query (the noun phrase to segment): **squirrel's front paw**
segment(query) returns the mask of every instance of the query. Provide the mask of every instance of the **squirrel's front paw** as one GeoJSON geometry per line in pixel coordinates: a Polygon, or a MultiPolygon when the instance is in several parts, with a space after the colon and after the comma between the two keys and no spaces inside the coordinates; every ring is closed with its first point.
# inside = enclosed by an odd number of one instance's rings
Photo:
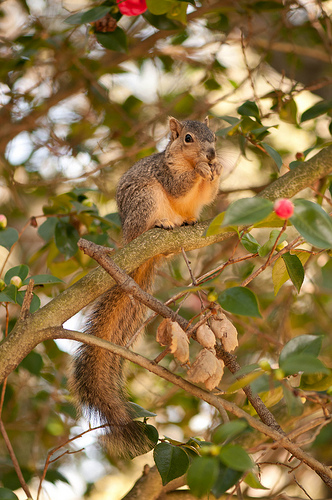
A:
{"type": "Polygon", "coordinates": [[[211,181],[212,180],[213,180],[215,176],[219,176],[221,173],[222,169],[222,165],[217,159],[209,164],[212,177],[211,181]]]}
{"type": "Polygon", "coordinates": [[[173,229],[176,226],[168,219],[157,219],[155,222],[154,227],[157,227],[169,230],[173,229]]]}
{"type": "Polygon", "coordinates": [[[211,167],[208,163],[204,162],[198,162],[195,168],[199,175],[205,179],[212,180],[212,174],[211,167]]]}

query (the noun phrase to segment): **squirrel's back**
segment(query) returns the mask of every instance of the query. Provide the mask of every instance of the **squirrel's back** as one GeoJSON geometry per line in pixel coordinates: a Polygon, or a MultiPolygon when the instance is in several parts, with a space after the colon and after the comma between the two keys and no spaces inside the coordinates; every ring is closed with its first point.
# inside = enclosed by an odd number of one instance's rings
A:
{"type": "MultiPolygon", "coordinates": [[[[171,229],[176,226],[195,223],[203,207],[213,201],[217,193],[221,168],[215,152],[215,135],[208,127],[208,122],[189,121],[179,122],[175,118],[170,118],[171,139],[165,150],[142,159],[133,165],[121,178],[117,190],[117,202],[123,229],[123,241],[127,243],[152,227],[171,229]]],[[[90,418],[97,416],[101,423],[107,424],[108,428],[103,441],[110,454],[119,456],[130,457],[147,452],[152,446],[144,431],[144,424],[133,420],[133,416],[123,388],[123,359],[100,347],[83,344],[78,350],[73,363],[73,372],[70,384],[79,406],[85,410],[90,418]]],[[[145,306],[128,296],[119,285],[115,285],[100,297],[87,325],[85,332],[123,346],[132,338],[143,319],[146,311],[145,306]]],[[[162,257],[158,256],[145,262],[130,275],[145,291],[151,291],[156,265],[162,257]]]]}

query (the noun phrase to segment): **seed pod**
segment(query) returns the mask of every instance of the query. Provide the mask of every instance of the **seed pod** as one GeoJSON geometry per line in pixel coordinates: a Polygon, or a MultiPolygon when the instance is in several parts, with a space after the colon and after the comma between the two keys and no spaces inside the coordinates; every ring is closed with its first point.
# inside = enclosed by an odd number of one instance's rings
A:
{"type": "Polygon", "coordinates": [[[199,343],[204,347],[208,349],[210,349],[214,348],[216,340],[215,336],[213,332],[209,327],[207,324],[203,324],[197,329],[196,334],[196,338],[199,343]]]}

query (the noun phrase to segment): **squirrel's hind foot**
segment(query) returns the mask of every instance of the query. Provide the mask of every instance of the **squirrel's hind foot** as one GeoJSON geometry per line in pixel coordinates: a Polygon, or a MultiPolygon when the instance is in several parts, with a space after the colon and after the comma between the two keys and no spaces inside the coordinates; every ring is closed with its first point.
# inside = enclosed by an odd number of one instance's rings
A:
{"type": "Polygon", "coordinates": [[[192,226],[196,224],[197,223],[197,219],[195,218],[190,218],[188,219],[184,221],[183,220],[182,226],[192,226]]]}

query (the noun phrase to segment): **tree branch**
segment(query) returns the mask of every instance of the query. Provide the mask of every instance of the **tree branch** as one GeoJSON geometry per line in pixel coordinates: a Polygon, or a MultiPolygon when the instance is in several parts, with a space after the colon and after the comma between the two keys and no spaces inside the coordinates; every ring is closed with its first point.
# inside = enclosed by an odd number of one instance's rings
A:
{"type": "MultiPolygon", "coordinates": [[[[56,297],[34,314],[30,316],[23,322],[18,322],[8,338],[2,341],[0,345],[0,382],[14,369],[34,347],[44,340],[45,329],[61,325],[79,311],[97,298],[114,284],[114,280],[102,269],[98,267],[56,297]]],[[[167,255],[179,253],[182,247],[186,251],[202,248],[225,240],[234,235],[234,231],[206,237],[205,233],[211,221],[205,221],[194,226],[177,228],[171,231],[155,228],[141,235],[116,253],[113,260],[119,267],[129,273],[149,259],[157,255],[167,255]]],[[[328,146],[302,165],[298,166],[275,181],[262,191],[259,196],[272,200],[282,197],[291,197],[318,180],[332,172],[332,146],[328,146]]]]}

